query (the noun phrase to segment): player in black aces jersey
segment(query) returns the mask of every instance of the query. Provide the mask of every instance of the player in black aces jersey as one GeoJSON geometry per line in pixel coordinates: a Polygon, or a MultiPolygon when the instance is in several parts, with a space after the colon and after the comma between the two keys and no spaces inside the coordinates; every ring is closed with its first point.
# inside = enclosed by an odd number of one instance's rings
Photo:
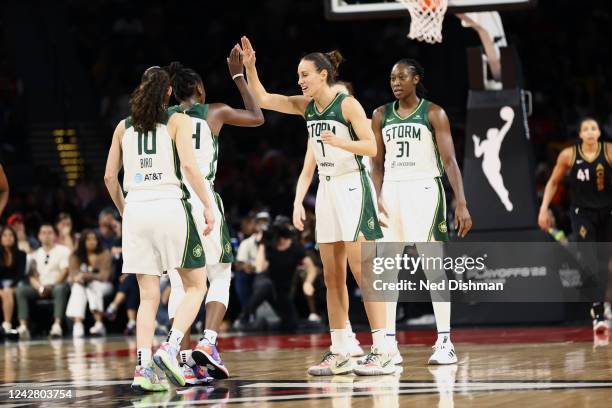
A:
{"type": "MultiPolygon", "coordinates": [[[[538,218],[538,224],[546,232],[550,226],[548,207],[563,177],[569,170],[571,203],[570,214],[573,232],[576,242],[612,242],[612,143],[604,142],[599,140],[601,132],[597,121],[591,118],[586,118],[581,121],[579,128],[581,140],[574,145],[566,148],[560,153],[550,178],[546,186],[538,218]]],[[[602,302],[593,303],[592,313],[595,332],[603,332],[608,330],[608,324],[604,316],[604,306],[602,302]]],[[[609,293],[606,300],[610,301],[609,293]]]]}

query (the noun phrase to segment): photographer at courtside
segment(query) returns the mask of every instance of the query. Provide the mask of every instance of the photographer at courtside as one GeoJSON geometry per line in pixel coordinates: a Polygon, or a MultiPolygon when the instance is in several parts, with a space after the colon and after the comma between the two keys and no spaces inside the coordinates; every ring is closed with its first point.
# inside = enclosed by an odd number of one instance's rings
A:
{"type": "Polygon", "coordinates": [[[235,325],[237,329],[248,329],[248,317],[253,314],[264,301],[268,302],[281,320],[280,329],[290,331],[297,329],[297,315],[292,294],[292,288],[298,266],[302,265],[307,272],[303,287],[304,292],[309,291],[317,275],[317,270],[311,259],[307,256],[304,248],[296,239],[296,232],[289,218],[284,216],[277,216],[269,228],[263,231],[262,237],[258,244],[255,275],[253,286],[253,292],[247,304],[243,307],[239,318],[235,325]]]}

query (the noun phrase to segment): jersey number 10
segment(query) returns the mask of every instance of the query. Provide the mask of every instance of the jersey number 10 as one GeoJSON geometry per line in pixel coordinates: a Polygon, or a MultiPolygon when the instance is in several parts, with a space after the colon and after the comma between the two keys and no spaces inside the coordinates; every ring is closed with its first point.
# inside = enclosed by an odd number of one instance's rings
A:
{"type": "Polygon", "coordinates": [[[156,132],[154,129],[152,132],[148,132],[144,135],[142,132],[138,132],[138,155],[143,155],[143,150],[145,154],[156,154],[156,132]]]}

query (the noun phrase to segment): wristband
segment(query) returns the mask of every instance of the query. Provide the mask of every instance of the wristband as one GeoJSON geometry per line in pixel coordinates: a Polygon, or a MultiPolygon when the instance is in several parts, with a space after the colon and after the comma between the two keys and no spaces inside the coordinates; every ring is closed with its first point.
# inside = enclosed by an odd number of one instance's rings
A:
{"type": "Polygon", "coordinates": [[[232,76],[233,81],[234,80],[239,77],[244,77],[244,74],[243,73],[239,73],[237,74],[232,76]]]}

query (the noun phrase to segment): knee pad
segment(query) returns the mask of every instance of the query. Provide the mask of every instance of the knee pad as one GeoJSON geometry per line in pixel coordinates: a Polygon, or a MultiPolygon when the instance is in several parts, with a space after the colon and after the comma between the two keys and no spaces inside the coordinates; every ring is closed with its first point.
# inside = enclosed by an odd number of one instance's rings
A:
{"type": "Polygon", "coordinates": [[[231,277],[231,263],[217,263],[219,264],[207,265],[207,272],[209,283],[209,287],[205,303],[207,304],[214,301],[222,303],[227,308],[229,300],[229,296],[231,277]]]}

